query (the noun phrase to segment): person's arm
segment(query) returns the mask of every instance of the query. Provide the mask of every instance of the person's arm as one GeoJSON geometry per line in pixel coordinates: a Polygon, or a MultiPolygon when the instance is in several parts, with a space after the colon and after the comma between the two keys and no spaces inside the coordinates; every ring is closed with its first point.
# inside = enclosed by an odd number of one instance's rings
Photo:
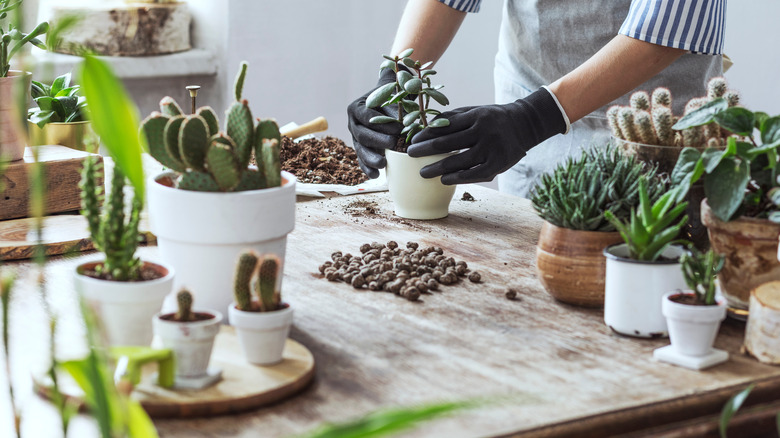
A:
{"type": "Polygon", "coordinates": [[[422,62],[432,61],[436,63],[446,50],[457,32],[467,13],[459,11],[437,0],[409,0],[400,21],[392,48],[391,54],[395,55],[408,48],[414,48],[413,58],[422,62]]]}
{"type": "Polygon", "coordinates": [[[550,85],[549,89],[554,93],[569,119],[572,123],[625,94],[658,74],[686,52],[685,50],[653,44],[622,35],[618,35],[583,64],[550,85]]]}

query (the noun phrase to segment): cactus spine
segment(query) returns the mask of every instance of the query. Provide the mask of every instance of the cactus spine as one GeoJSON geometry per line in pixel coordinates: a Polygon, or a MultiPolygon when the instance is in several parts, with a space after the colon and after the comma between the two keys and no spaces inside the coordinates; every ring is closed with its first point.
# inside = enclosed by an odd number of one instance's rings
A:
{"type": "Polygon", "coordinates": [[[181,289],[177,294],[177,305],[178,309],[175,318],[178,321],[184,322],[196,320],[192,311],[193,297],[189,291],[185,289],[181,289]]]}
{"type": "Polygon", "coordinates": [[[278,126],[274,120],[260,120],[256,127],[247,101],[241,99],[248,65],[244,61],[236,78],[235,87],[236,100],[226,112],[225,132],[219,132],[219,121],[215,112],[209,107],[201,107],[193,115],[183,115],[180,107],[171,97],[164,97],[160,103],[160,112],[153,112],[143,122],[141,128],[149,147],[149,153],[163,165],[180,174],[177,180],[177,187],[184,190],[207,191],[234,191],[253,190],[279,186],[281,182],[281,167],[278,150],[281,140],[278,126]],[[258,161],[258,170],[248,168],[253,150],[258,161]],[[267,139],[271,145],[276,141],[276,147],[267,146],[268,152],[263,151],[267,139]]]}
{"type": "Polygon", "coordinates": [[[261,310],[265,312],[277,310],[280,304],[280,293],[276,290],[277,279],[279,272],[280,262],[278,257],[274,255],[266,255],[260,263],[258,270],[258,279],[256,285],[257,292],[260,298],[261,310]]]}

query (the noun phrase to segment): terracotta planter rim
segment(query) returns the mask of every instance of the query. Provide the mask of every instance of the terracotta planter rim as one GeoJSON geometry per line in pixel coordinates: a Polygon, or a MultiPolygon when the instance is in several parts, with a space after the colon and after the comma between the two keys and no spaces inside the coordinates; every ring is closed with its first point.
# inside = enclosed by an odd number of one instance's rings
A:
{"type": "Polygon", "coordinates": [[[126,285],[140,284],[147,285],[167,281],[173,274],[173,270],[161,264],[142,260],[142,266],[149,267],[162,274],[162,277],[152,280],[130,281],[124,281],[108,280],[96,278],[83,274],[83,271],[88,268],[93,268],[98,265],[103,263],[106,261],[102,260],[100,261],[95,261],[83,263],[76,267],[76,273],[87,281],[108,282],[119,284],[128,284],[126,285]]]}
{"type": "Polygon", "coordinates": [[[187,193],[189,195],[207,196],[208,197],[233,195],[231,196],[248,196],[260,193],[271,193],[282,190],[291,185],[295,185],[297,183],[295,176],[288,172],[282,170],[282,182],[281,186],[261,189],[226,192],[210,192],[190,190],[184,190],[168,186],[160,181],[162,178],[167,177],[175,176],[177,172],[169,171],[164,171],[152,178],[153,181],[160,190],[170,190],[187,193]]]}
{"type": "MultiPolygon", "coordinates": [[[[627,246],[627,243],[619,243],[607,246],[603,251],[603,255],[609,259],[621,262],[645,265],[672,265],[679,264],[679,258],[671,260],[661,260],[651,261],[637,260],[626,257],[622,257],[614,254],[611,252],[616,248],[622,246],[627,246]]],[[[676,247],[681,247],[678,245],[670,245],[676,247]]]]}

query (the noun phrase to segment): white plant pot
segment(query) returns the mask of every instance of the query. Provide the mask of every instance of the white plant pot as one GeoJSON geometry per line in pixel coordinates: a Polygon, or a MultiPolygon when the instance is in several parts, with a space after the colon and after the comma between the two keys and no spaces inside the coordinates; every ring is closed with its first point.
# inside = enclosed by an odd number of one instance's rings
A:
{"type": "Polygon", "coordinates": [[[629,252],[626,243],[608,246],[604,251],[607,260],[606,269],[604,317],[606,325],[618,333],[630,336],[651,338],[668,336],[667,324],[661,309],[662,297],[668,292],[685,288],[686,284],[681,269],[679,258],[684,252],[684,248],[677,246],[670,246],[663,252],[663,256],[673,260],[649,262],[628,259],[629,252]]]}
{"type": "Polygon", "coordinates": [[[193,310],[193,313],[208,314],[213,317],[205,320],[186,322],[181,322],[164,319],[165,316],[176,315],[171,313],[164,315],[158,314],[153,318],[154,332],[160,339],[164,348],[169,348],[175,353],[176,371],[177,376],[193,378],[205,376],[207,372],[215,337],[219,333],[223,317],[221,313],[213,310],[193,310]]]}
{"type": "MultiPolygon", "coordinates": [[[[236,192],[200,192],[176,189],[158,182],[160,178],[165,178],[165,173],[151,180],[148,185],[148,205],[151,231],[156,235],[161,258],[176,269],[176,288],[185,287],[192,292],[194,301],[205,308],[214,309],[225,314],[232,300],[233,278],[237,259],[242,251],[251,248],[261,254],[273,253],[281,259],[283,272],[287,236],[295,227],[295,177],[287,172],[282,172],[283,186],[274,188],[236,192]]],[[[279,275],[277,288],[280,289],[283,275],[279,275]]]]}
{"type": "Polygon", "coordinates": [[[442,154],[416,158],[409,157],[408,154],[388,150],[385,152],[387,163],[386,173],[390,195],[393,202],[396,215],[404,218],[426,220],[445,218],[448,214],[448,207],[455,191],[456,185],[445,185],[441,183],[441,177],[431,178],[422,178],[419,172],[423,168],[453,154],[442,154]]]}
{"type": "Polygon", "coordinates": [[[80,264],[74,273],[74,279],[76,290],[98,317],[109,345],[114,346],[149,346],[153,338],[152,317],[160,311],[164,298],[171,292],[174,280],[174,270],[166,265],[144,262],[147,265],[157,267],[164,276],[158,279],[148,281],[124,282],[103,280],[94,278],[81,274],[86,269],[93,269],[98,262],[80,264]]]}
{"type": "Polygon", "coordinates": [[[289,306],[283,309],[271,312],[252,312],[237,310],[234,303],[229,306],[229,324],[235,327],[246,358],[248,362],[259,365],[271,365],[281,362],[285,345],[293,318],[293,310],[289,306]]]}
{"type": "Polygon", "coordinates": [[[662,310],[667,322],[672,349],[678,354],[686,356],[699,357],[710,354],[721,322],[725,318],[727,308],[725,299],[719,299],[716,305],[705,306],[684,304],[673,301],[669,298],[682,293],[680,290],[665,294],[662,300],[662,310]]]}

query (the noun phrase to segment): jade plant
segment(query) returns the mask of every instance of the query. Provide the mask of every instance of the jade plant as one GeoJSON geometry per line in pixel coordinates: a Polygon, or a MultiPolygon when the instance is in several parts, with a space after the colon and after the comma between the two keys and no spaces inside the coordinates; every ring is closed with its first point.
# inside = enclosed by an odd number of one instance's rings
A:
{"type": "Polygon", "coordinates": [[[85,98],[77,94],[81,88],[77,85],[71,87],[71,73],[67,73],[56,78],[51,85],[32,80],[31,96],[39,107],[28,110],[28,119],[40,128],[49,123],[67,123],[85,121],[87,117],[87,103],[85,98]]]}
{"type": "Polygon", "coordinates": [[[234,295],[237,309],[242,311],[267,312],[278,310],[282,307],[280,291],[276,287],[281,265],[280,259],[276,255],[268,254],[260,258],[257,253],[251,250],[247,250],[241,254],[238,261],[234,283],[234,295]],[[258,300],[253,299],[252,287],[253,283],[258,300]]]}
{"type": "Polygon", "coordinates": [[[404,126],[400,134],[405,136],[405,144],[410,143],[413,136],[424,129],[449,126],[449,121],[442,117],[428,122],[428,116],[438,116],[440,111],[430,108],[431,99],[442,105],[450,104],[447,98],[440,90],[442,85],[433,86],[430,78],[438,72],[430,68],[432,61],[423,63],[410,58],[413,52],[411,48],[403,51],[396,56],[383,55],[385,60],[380,67],[380,73],[387,68],[396,73],[396,81],[383,85],[372,92],[365,101],[368,108],[384,107],[397,104],[397,117],[376,116],[371,119],[370,123],[398,123],[404,126]]]}
{"type": "Polygon", "coordinates": [[[716,280],[716,276],[722,269],[725,262],[725,257],[716,253],[711,249],[706,252],[702,252],[694,248],[690,248],[690,252],[683,253],[680,259],[683,275],[687,285],[695,294],[697,303],[704,305],[715,305],[716,280]]]}
{"type": "Polygon", "coordinates": [[[532,191],[531,200],[534,208],[541,218],[556,226],[575,230],[608,232],[616,230],[613,224],[605,219],[604,214],[607,210],[622,221],[629,218],[632,209],[639,205],[639,177],[644,176],[648,183],[648,195],[651,202],[656,201],[666,189],[666,184],[657,174],[656,168],[640,162],[634,157],[621,154],[616,148],[608,147],[604,149],[595,148],[584,152],[579,159],[570,159],[556,167],[553,172],[543,175],[541,180],[532,191]]]}
{"type": "Polygon", "coordinates": [[[605,218],[616,228],[627,245],[630,259],[645,261],[654,261],[659,259],[666,248],[675,242],[682,228],[687,222],[687,215],[679,219],[687,207],[687,202],[676,203],[678,196],[677,189],[669,190],[653,203],[649,198],[646,178],[642,176],[639,180],[639,204],[637,208],[632,208],[628,220],[620,220],[609,210],[604,212],[605,218]]]}
{"type": "Polygon", "coordinates": [[[46,46],[38,37],[45,34],[49,29],[49,24],[45,22],[40,23],[32,30],[27,34],[18,29],[16,24],[9,20],[9,14],[21,14],[21,7],[24,0],[0,0],[0,77],[7,77],[10,70],[10,63],[13,57],[28,43],[45,50],[46,46]]]}
{"type": "Polygon", "coordinates": [[[278,125],[272,119],[260,120],[255,124],[247,99],[241,99],[248,63],[243,62],[237,75],[234,88],[236,100],[226,112],[226,121],[224,131],[219,131],[219,120],[214,110],[207,106],[199,108],[195,114],[185,115],[175,100],[168,96],[160,101],[160,112],[154,112],[142,122],[141,130],[146,137],[150,154],[164,166],[178,173],[175,183],[177,189],[216,192],[229,192],[261,189],[281,186],[281,167],[279,155],[281,136],[278,125]],[[258,164],[258,169],[248,167],[253,151],[258,164]]]}
{"type": "MultiPolygon", "coordinates": [[[[667,88],[659,87],[650,95],[644,91],[638,91],[631,95],[629,106],[613,106],[608,109],[606,114],[613,136],[623,140],[651,145],[699,147],[721,147],[725,146],[730,133],[715,126],[706,127],[690,126],[683,129],[674,126],[678,118],[672,113],[672,94],[667,88]]],[[[739,94],[728,89],[726,81],[721,77],[715,77],[708,82],[706,96],[694,98],[688,101],[685,107],[684,116],[716,100],[723,101],[731,108],[739,104],[739,94]]]]}
{"type": "Polygon", "coordinates": [[[136,281],[141,279],[141,261],[135,254],[139,241],[139,234],[138,230],[140,215],[143,206],[142,195],[135,190],[129,210],[129,216],[126,215],[126,205],[124,191],[126,177],[118,166],[114,167],[111,183],[111,190],[105,204],[102,185],[98,185],[97,181],[102,165],[95,157],[88,157],[85,161],[79,186],[81,190],[81,214],[86,218],[93,243],[96,249],[106,254],[104,262],[96,267],[96,273],[100,278],[117,281],[136,281]]]}

